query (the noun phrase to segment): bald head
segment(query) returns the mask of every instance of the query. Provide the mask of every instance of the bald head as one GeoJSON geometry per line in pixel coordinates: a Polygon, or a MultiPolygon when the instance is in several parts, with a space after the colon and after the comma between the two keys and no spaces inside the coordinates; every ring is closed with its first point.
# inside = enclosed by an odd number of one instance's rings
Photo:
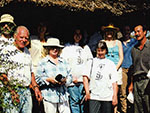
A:
{"type": "Polygon", "coordinates": [[[18,26],[14,34],[15,44],[16,47],[21,50],[28,45],[29,41],[29,30],[24,26],[18,26]]]}

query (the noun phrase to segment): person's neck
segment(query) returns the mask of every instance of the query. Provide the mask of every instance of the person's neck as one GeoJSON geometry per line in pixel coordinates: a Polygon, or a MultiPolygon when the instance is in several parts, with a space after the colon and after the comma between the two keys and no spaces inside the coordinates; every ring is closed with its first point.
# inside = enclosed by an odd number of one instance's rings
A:
{"type": "Polygon", "coordinates": [[[73,44],[79,46],[79,43],[76,42],[73,44]]]}
{"type": "Polygon", "coordinates": [[[7,39],[11,38],[11,35],[2,34],[2,37],[7,38],[7,39]]]}
{"type": "Polygon", "coordinates": [[[127,37],[123,38],[124,43],[125,42],[128,42],[130,39],[130,37],[127,37]]]}
{"type": "Polygon", "coordinates": [[[113,41],[113,38],[111,37],[112,38],[108,37],[104,40],[109,41],[113,41]]]}
{"type": "Polygon", "coordinates": [[[40,34],[39,37],[41,42],[45,42],[45,34],[40,34]]]}
{"type": "Polygon", "coordinates": [[[139,47],[137,47],[141,50],[142,50],[145,44],[147,39],[146,38],[145,36],[143,39],[139,41],[139,47]]]}
{"type": "Polygon", "coordinates": [[[19,48],[19,47],[14,41],[14,44],[19,51],[24,52],[24,48],[19,48]]]}
{"type": "Polygon", "coordinates": [[[49,55],[50,59],[56,64],[58,64],[58,56],[55,56],[49,55]]]}

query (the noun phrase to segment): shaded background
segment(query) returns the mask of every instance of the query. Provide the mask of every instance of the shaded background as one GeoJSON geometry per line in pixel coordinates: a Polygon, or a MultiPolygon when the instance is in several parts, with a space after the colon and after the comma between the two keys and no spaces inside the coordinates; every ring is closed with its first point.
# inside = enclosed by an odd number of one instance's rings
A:
{"type": "Polygon", "coordinates": [[[32,3],[22,2],[12,2],[0,8],[0,15],[5,14],[3,13],[8,13],[14,16],[16,25],[24,25],[29,28],[31,34],[35,34],[35,31],[39,23],[45,21],[49,29],[50,34],[54,36],[55,37],[57,37],[65,42],[72,38],[72,34],[73,30],[76,26],[80,26],[84,29],[86,30],[94,28],[94,31],[99,31],[102,25],[107,25],[111,22],[116,26],[120,28],[122,28],[123,25],[128,24],[132,27],[131,28],[138,24],[146,24],[149,30],[150,22],[150,10],[140,10],[130,13],[126,13],[122,15],[117,16],[109,11],[107,10],[96,10],[93,12],[83,10],[77,11],[72,11],[65,8],[63,8],[59,6],[49,6],[51,7],[45,6],[47,7],[38,6],[32,3]]]}

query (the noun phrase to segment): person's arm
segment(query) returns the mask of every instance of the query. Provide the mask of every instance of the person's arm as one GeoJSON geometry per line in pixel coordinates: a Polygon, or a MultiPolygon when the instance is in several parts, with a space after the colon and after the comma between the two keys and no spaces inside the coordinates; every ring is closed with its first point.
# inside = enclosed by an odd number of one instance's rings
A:
{"type": "Polygon", "coordinates": [[[85,96],[85,101],[89,100],[90,98],[89,83],[87,82],[89,81],[88,77],[83,75],[83,83],[85,91],[86,97],[85,96]]]}
{"type": "Polygon", "coordinates": [[[117,69],[118,71],[123,61],[123,56],[124,58],[123,53],[123,49],[121,41],[117,40],[118,41],[119,53],[119,61],[116,67],[117,69]]]}
{"type": "Polygon", "coordinates": [[[42,101],[42,97],[43,98],[40,90],[39,89],[39,85],[36,83],[34,73],[32,73],[31,83],[32,85],[31,86],[35,93],[36,98],[38,101],[42,101]]]}
{"type": "Polygon", "coordinates": [[[133,71],[134,67],[135,66],[131,65],[128,71],[128,75],[129,83],[130,84],[128,88],[129,93],[130,92],[133,92],[133,71]]]}
{"type": "Polygon", "coordinates": [[[133,76],[131,76],[129,77],[130,81],[130,84],[128,88],[128,92],[133,92],[133,76]]]}
{"type": "Polygon", "coordinates": [[[129,92],[133,92],[133,82],[131,82],[128,89],[129,92]]]}
{"type": "Polygon", "coordinates": [[[118,104],[117,93],[118,95],[118,86],[116,82],[112,84],[113,86],[113,92],[112,105],[115,106],[118,104]]]}
{"type": "Polygon", "coordinates": [[[11,95],[12,100],[14,104],[19,104],[20,102],[18,93],[13,89],[13,87],[9,82],[6,74],[0,74],[0,81],[2,81],[3,85],[5,85],[10,93],[11,95]]]}

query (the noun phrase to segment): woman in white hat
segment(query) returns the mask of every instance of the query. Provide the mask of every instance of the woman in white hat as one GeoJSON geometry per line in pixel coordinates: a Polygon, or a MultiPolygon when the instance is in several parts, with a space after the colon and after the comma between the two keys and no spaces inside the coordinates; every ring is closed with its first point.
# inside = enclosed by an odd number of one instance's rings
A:
{"type": "Polygon", "coordinates": [[[70,113],[70,110],[68,100],[67,86],[72,82],[72,75],[70,74],[70,70],[67,63],[66,64],[65,60],[59,57],[60,50],[65,46],[61,45],[60,46],[60,41],[56,38],[49,38],[45,44],[43,45],[48,51],[48,55],[39,62],[37,69],[36,80],[39,85],[40,86],[43,98],[43,101],[45,113],[56,113],[58,107],[59,112],[62,113],[70,113]]]}
{"type": "MultiPolygon", "coordinates": [[[[119,30],[120,29],[116,27],[115,28],[113,24],[109,24],[108,26],[103,26],[102,29],[104,33],[104,41],[106,42],[108,49],[108,54],[106,55],[106,59],[107,58],[114,62],[116,66],[117,72],[118,70],[118,74],[115,76],[118,76],[118,80],[117,82],[118,86],[121,86],[122,82],[122,70],[121,65],[123,61],[123,49],[121,41],[117,40],[116,37],[117,33],[119,30]]],[[[117,112],[117,107],[115,107],[114,112],[115,113],[117,112]]]]}

